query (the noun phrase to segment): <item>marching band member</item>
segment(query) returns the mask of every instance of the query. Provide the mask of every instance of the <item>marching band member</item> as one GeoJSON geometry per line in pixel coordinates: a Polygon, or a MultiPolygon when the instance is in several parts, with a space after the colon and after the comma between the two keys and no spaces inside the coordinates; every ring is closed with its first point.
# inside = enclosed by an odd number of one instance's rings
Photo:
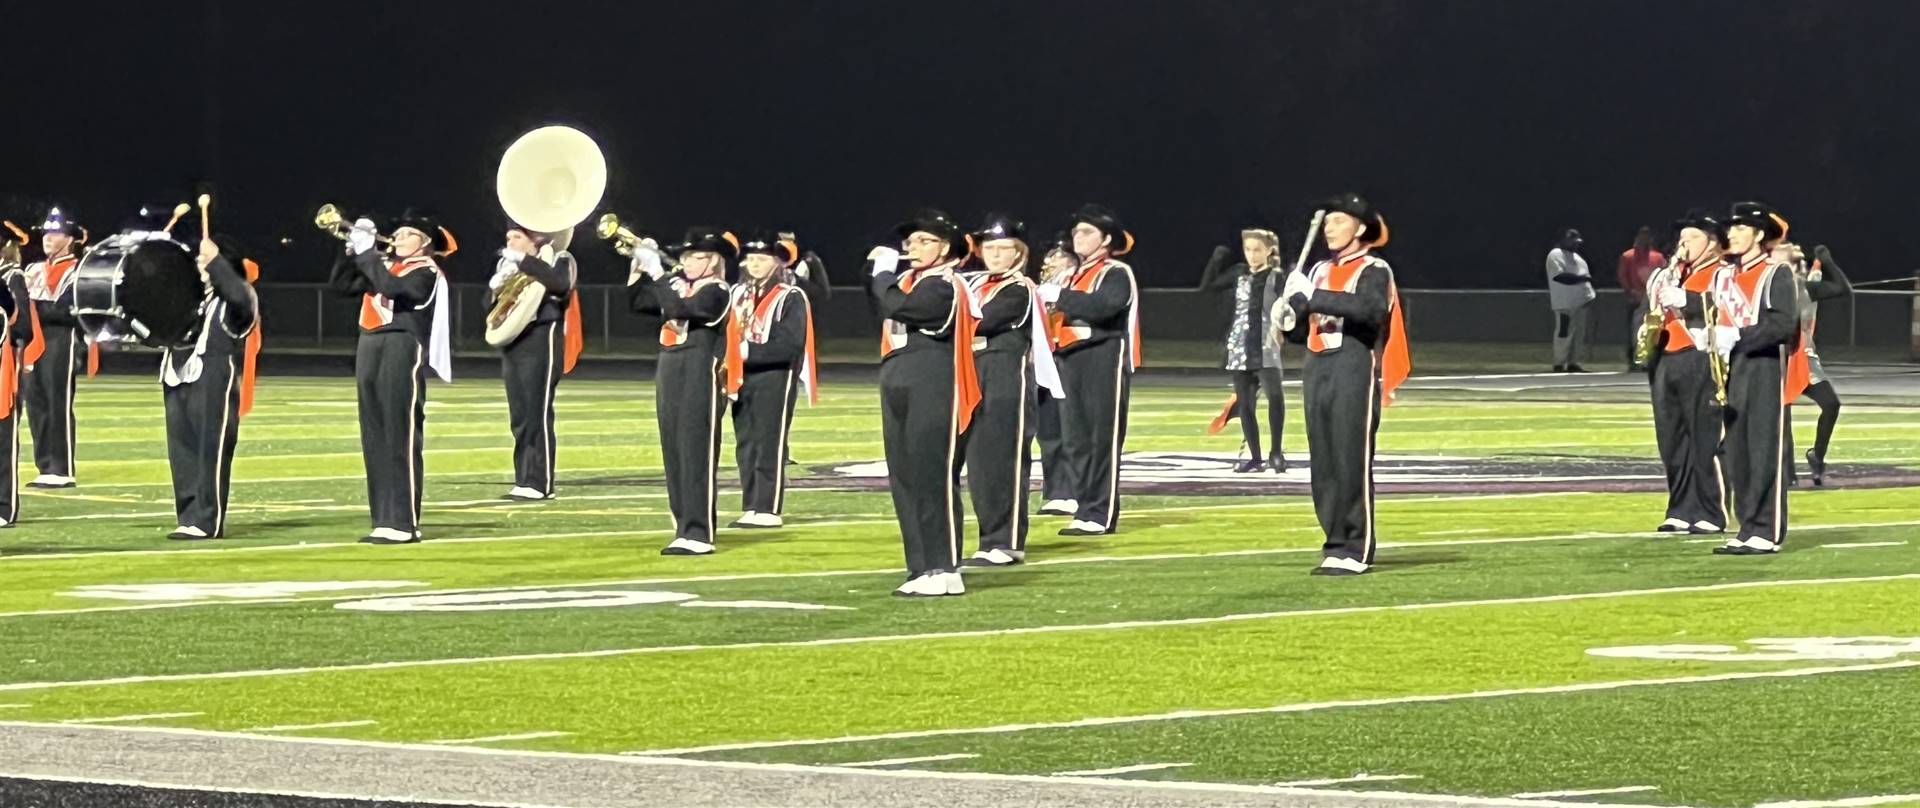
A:
{"type": "Polygon", "coordinates": [[[44,347],[32,326],[31,303],[22,266],[21,246],[27,243],[29,236],[9,221],[3,223],[8,232],[0,235],[0,310],[6,315],[0,318],[0,378],[0,443],[0,462],[6,465],[0,472],[0,528],[10,527],[19,521],[18,466],[18,428],[21,405],[19,390],[24,366],[36,360],[44,347]]]}
{"type": "Polygon", "coordinates": [[[251,409],[259,336],[257,295],[251,285],[258,278],[258,267],[232,240],[201,239],[197,263],[205,289],[200,329],[191,349],[163,349],[160,374],[168,437],[167,446],[179,526],[167,537],[176,540],[196,540],[223,537],[231,486],[231,470],[241,418],[251,409]]]}
{"type": "Polygon", "coordinates": [[[1658,527],[1659,532],[1720,533],[1728,523],[1725,478],[1718,454],[1723,428],[1711,362],[1705,315],[1713,277],[1723,260],[1724,227],[1705,211],[1692,211],[1674,223],[1678,245],[1669,264],[1653,273],[1647,284],[1647,299],[1662,312],[1663,326],[1651,362],[1652,401],[1658,450],[1664,467],[1669,495],[1665,520],[1658,527]]]}
{"type": "Polygon", "coordinates": [[[979,550],[964,563],[970,566],[1007,566],[1024,561],[1029,522],[1028,509],[1036,388],[1045,388],[1057,396],[1063,393],[1032,282],[1024,273],[1028,252],[1023,224],[1004,214],[991,214],[974,234],[983,268],[963,279],[982,312],[971,344],[981,397],[966,440],[968,486],[979,526],[979,550]]]}
{"type": "Polygon", "coordinates": [[[1233,313],[1226,338],[1224,366],[1232,375],[1233,395],[1226,416],[1239,419],[1250,457],[1235,466],[1235,473],[1287,470],[1282,445],[1285,415],[1281,345],[1265,322],[1284,284],[1277,234],[1266,228],[1252,227],[1241,231],[1242,262],[1222,269],[1229,255],[1226,247],[1218,247],[1209,261],[1199,286],[1200,291],[1233,290],[1233,313]],[[1257,398],[1263,388],[1267,398],[1267,417],[1273,436],[1270,453],[1263,460],[1257,398]]]}
{"type": "Polygon", "coordinates": [[[669,273],[661,262],[661,252],[648,240],[636,248],[628,284],[629,299],[634,311],[663,316],[655,378],[656,410],[670,507],[675,523],[675,538],[660,552],[664,555],[706,555],[714,552],[714,530],[717,519],[717,470],[724,403],[721,372],[725,324],[729,317],[729,290],[724,278],[726,262],[738,256],[739,244],[735,234],[706,227],[689,229],[684,242],[666,251],[677,258],[680,266],[669,273]]]}
{"type": "Polygon", "coordinates": [[[490,284],[489,308],[495,303],[500,290],[515,274],[523,274],[545,287],[544,297],[530,322],[520,334],[502,348],[502,371],[514,444],[515,484],[504,497],[516,500],[542,500],[554,497],[556,457],[554,399],[561,377],[575,366],[583,344],[580,308],[576,289],[577,265],[569,251],[572,229],[554,233],[541,233],[514,223],[507,229],[505,245],[490,284]]]}
{"type": "MultiPolygon", "coordinates": [[[[1044,515],[1074,516],[1078,511],[1078,489],[1073,470],[1063,456],[1064,439],[1061,411],[1061,399],[1053,391],[1043,388],[1039,392],[1035,413],[1036,434],[1042,471],[1042,504],[1037,512],[1044,515]]],[[[1054,242],[1043,258],[1039,273],[1039,284],[1064,285],[1079,265],[1066,236],[1062,234],[1055,237],[1054,242]]],[[[1058,310],[1051,304],[1043,306],[1043,310],[1050,318],[1058,310]]]]}
{"type": "Polygon", "coordinates": [[[1732,206],[1727,234],[1728,252],[1735,260],[1719,269],[1713,288],[1719,316],[1715,325],[1716,348],[1730,361],[1726,409],[1726,457],[1740,532],[1713,552],[1722,555],[1760,555],[1778,552],[1787,532],[1788,426],[1785,407],[1807,387],[1807,370],[1800,342],[1796,282],[1790,267],[1769,261],[1769,249],[1788,234],[1788,222],[1769,205],[1748,201],[1732,206]]]}
{"type": "Polygon", "coordinates": [[[1817,352],[1814,337],[1817,325],[1818,303],[1852,294],[1852,286],[1825,245],[1816,245],[1811,263],[1798,245],[1783,244],[1774,252],[1774,260],[1793,267],[1803,293],[1799,298],[1801,335],[1805,348],[1809,384],[1804,394],[1816,403],[1820,411],[1817,422],[1815,445],[1805,453],[1814,486],[1823,486],[1826,468],[1825,459],[1842,404],[1830,377],[1826,374],[1817,352]]]}
{"type": "Polygon", "coordinates": [[[1305,345],[1307,352],[1303,373],[1313,501],[1325,538],[1322,564],[1312,571],[1317,575],[1354,575],[1367,573],[1375,562],[1373,463],[1381,407],[1392,402],[1395,390],[1407,377],[1410,367],[1399,298],[1391,267],[1371,251],[1387,244],[1389,233],[1383,217],[1364,199],[1351,192],[1324,202],[1324,241],[1333,256],[1314,265],[1306,274],[1290,274],[1273,319],[1290,341],[1305,345]]]}
{"type": "MultiPolygon", "coordinates": [[[[45,260],[28,265],[24,275],[32,304],[30,314],[45,349],[37,361],[25,366],[24,393],[38,476],[26,485],[33,488],[66,488],[75,486],[75,414],[76,374],[85,340],[72,313],[75,271],[79,263],[78,249],[86,242],[86,229],[54,207],[40,229],[45,260]]],[[[97,367],[97,352],[90,344],[85,349],[89,369],[97,367]]]]}
{"type": "Polygon", "coordinates": [[[963,515],[959,491],[964,439],[980,396],[971,347],[979,314],[956,270],[970,252],[968,238],[944,212],[926,209],[896,229],[902,248],[876,247],[869,254],[871,285],[883,322],[880,378],[884,444],[893,502],[901,528],[909,579],[894,592],[897,596],[928,597],[959,595],[966,591],[960,574],[963,515]]]}
{"type": "Polygon", "coordinates": [[[332,285],[342,293],[361,295],[359,339],[356,352],[359,425],[373,530],[359,541],[380,546],[420,542],[426,376],[429,368],[444,381],[451,381],[451,356],[448,338],[447,281],[435,258],[451,255],[458,247],[451,233],[427,217],[409,211],[393,223],[390,256],[375,251],[376,227],[370,219],[357,219],[348,235],[346,258],[334,266],[332,285]]]}
{"type": "Polygon", "coordinates": [[[823,260],[812,250],[801,251],[795,233],[782,231],[776,235],[777,240],[790,248],[785,255],[778,256],[782,261],[790,282],[806,293],[809,302],[830,300],[832,293],[831,281],[823,260]]]}
{"type": "Polygon", "coordinates": [[[789,437],[798,392],[804,390],[811,404],[817,402],[817,370],[810,296],[788,275],[789,267],[805,267],[794,242],[760,234],[741,245],[744,281],[734,287],[726,333],[726,389],[733,402],[732,413],[744,514],[728,527],[769,528],[782,526],[789,437]]]}
{"type": "Polygon", "coordinates": [[[1064,284],[1042,284],[1037,290],[1042,300],[1054,306],[1051,333],[1067,395],[1063,402],[1064,453],[1075,474],[1078,489],[1076,517],[1059,535],[1084,536],[1112,534],[1119,523],[1119,467],[1125,439],[1130,378],[1141,362],[1137,285],[1130,266],[1116,258],[1130,251],[1134,241],[1110,209],[1089,203],[1073,214],[1070,235],[1080,265],[1064,284]]]}

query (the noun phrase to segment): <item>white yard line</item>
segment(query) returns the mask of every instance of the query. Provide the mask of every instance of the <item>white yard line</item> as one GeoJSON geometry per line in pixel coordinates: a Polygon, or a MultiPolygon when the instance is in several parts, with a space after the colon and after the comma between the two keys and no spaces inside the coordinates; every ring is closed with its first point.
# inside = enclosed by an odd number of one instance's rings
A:
{"type": "Polygon", "coordinates": [[[883,767],[921,763],[978,758],[979,754],[969,753],[955,753],[948,754],[913,757],[893,758],[858,762],[835,764],[842,767],[855,768],[883,767]]]}
{"type": "MultiPolygon", "coordinates": [[[[94,731],[135,732],[198,738],[236,738],[292,744],[379,749],[444,752],[524,759],[585,760],[708,769],[798,773],[836,773],[907,780],[925,778],[957,781],[1050,784],[1066,782],[1137,790],[1144,794],[1167,789],[1198,793],[1284,795],[1316,797],[1376,798],[1429,803],[1445,806],[1481,806],[1491,808],[1672,808],[1587,802],[1528,801],[1428,793],[1340,790],[1168,780],[1077,778],[1056,776],[843,767],[668,758],[640,758],[631,756],[491,748],[483,746],[453,746],[384,742],[305,736],[254,735],[226,732],[160,727],[133,726],[129,727],[91,727],[94,731]]],[[[57,725],[27,722],[0,722],[0,726],[44,727],[57,725]]],[[[474,803],[487,808],[499,808],[487,803],[474,803]]],[[[28,779],[59,779],[30,775],[28,779]]],[[[0,776],[15,776],[1,768],[0,776]]],[[[353,799],[369,799],[368,795],[355,795],[353,799]]],[[[108,782],[99,780],[74,780],[78,782],[108,782]]],[[[195,786],[172,786],[191,790],[195,786]]]]}
{"type": "Polygon", "coordinates": [[[83,719],[74,719],[60,722],[66,724],[112,724],[164,719],[195,717],[204,714],[200,712],[172,712],[168,713],[142,714],[83,719]]]}
{"type": "Polygon", "coordinates": [[[1273,785],[1285,787],[1304,787],[1379,782],[1414,780],[1423,779],[1417,775],[1383,775],[1361,774],[1356,776],[1341,778],[1316,779],[1280,782],[1273,785]]]}
{"type": "Polygon", "coordinates": [[[1805,800],[1764,803],[1755,806],[1755,808],[1859,808],[1890,803],[1920,801],[1920,793],[1912,794],[1870,796],[1825,800],[1805,800]]]}
{"type": "Polygon", "coordinates": [[[559,731],[543,731],[537,732],[488,736],[462,739],[446,739],[425,742],[431,745],[445,745],[458,746],[510,741],[542,739],[567,736],[573,733],[559,731]]]}
{"type": "Polygon", "coordinates": [[[715,744],[706,746],[632,751],[624,754],[639,757],[658,758],[731,751],[967,735],[1004,734],[1033,731],[1264,714],[1300,713],[1336,709],[1460,701],[1534,695],[1592,692],[1639,687],[1676,685],[1762,679],[1792,678],[1828,674],[1903,669],[1920,667],[1920,659],[1881,663],[1618,681],[1372,699],[1300,703],[1263,707],[1186,710],[1165,713],[1012,724],[978,727],[907,731],[830,738],[715,744]]]}
{"type": "MultiPolygon", "coordinates": [[[[898,574],[899,567],[783,573],[746,573],[704,576],[638,578],[508,586],[412,590],[405,595],[434,595],[674,584],[898,574]]],[[[251,605],[343,601],[367,599],[364,593],[356,595],[326,595],[306,597],[237,599],[7,612],[0,612],[0,619],[12,618],[197,607],[223,605],[251,605]]],[[[1319,547],[1293,547],[1204,552],[1165,553],[1124,556],[1092,556],[1048,559],[1026,562],[1029,567],[1078,564],[1320,553],[1319,547]]],[[[1408,542],[1381,542],[1379,546],[1387,549],[1540,543],[1577,540],[1640,539],[1654,534],[1649,530],[1617,533],[1593,532],[1517,537],[1408,542]]],[[[557,534],[539,534],[523,537],[493,537],[493,540],[517,540],[523,538],[576,538],[615,535],[654,535],[672,532],[667,530],[650,530],[557,534]]],[[[1880,523],[1794,526],[1796,531],[1912,526],[1920,521],[1880,523]]],[[[185,552],[216,552],[220,550],[173,550],[67,554],[72,556],[161,554],[185,552]]],[[[269,550],[357,545],[344,543],[277,545],[250,549],[269,550]]],[[[796,524],[788,526],[836,526],[853,523],[796,524]]],[[[15,556],[0,560],[29,560],[48,556],[15,556]]],[[[1688,540],[1693,543],[1724,542],[1723,538],[1688,540]]]]}
{"type": "Polygon", "coordinates": [[[17,703],[10,703],[8,704],[0,704],[0,709],[26,709],[31,707],[31,704],[17,703]]]}
{"type": "Polygon", "coordinates": [[[1871,542],[1841,543],[1818,545],[1829,549],[1852,549],[1882,547],[1904,546],[1908,543],[1904,541],[1889,541],[1885,542],[1871,542]]]}
{"type": "Polygon", "coordinates": [[[1585,601],[1690,593],[1841,584],[1920,580],[1920,573],[1834,578],[1771,580],[1507,598],[1361,606],[1246,613],[1198,617],[1021,627],[781,641],[762,641],[700,645],[696,644],[454,658],[389,661],[340,665],[119,677],[103,679],[10,683],[0,684],[0,692],[163,682],[258,678],[327,672],[401,669],[547,660],[600,658],[672,653],[856,645],[882,643],[1176,627],[1276,619],[1585,601]]]}
{"type": "Polygon", "coordinates": [[[354,720],[322,723],[281,725],[251,728],[240,731],[250,733],[261,733],[290,732],[323,729],[350,728],[375,725],[377,722],[373,720],[354,720]]]}
{"type": "Polygon", "coordinates": [[[1058,772],[1051,776],[1058,777],[1102,777],[1114,775],[1188,767],[1192,763],[1148,763],[1108,768],[1058,772]]]}
{"type": "Polygon", "coordinates": [[[1525,800],[1575,797],[1599,796],[1616,794],[1652,792],[1659,789],[1655,786],[1626,786],[1617,788],[1531,792],[1512,794],[1512,798],[1525,800]]]}

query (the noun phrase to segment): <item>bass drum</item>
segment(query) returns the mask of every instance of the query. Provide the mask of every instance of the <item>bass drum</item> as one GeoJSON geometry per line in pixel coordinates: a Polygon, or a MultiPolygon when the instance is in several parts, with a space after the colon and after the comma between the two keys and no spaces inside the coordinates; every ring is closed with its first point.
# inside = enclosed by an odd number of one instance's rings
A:
{"type": "Polygon", "coordinates": [[[89,251],[74,271],[74,315],[92,343],[138,343],[160,348],[185,347],[193,343],[201,326],[206,289],[189,247],[171,239],[131,240],[116,234],[89,251]]]}

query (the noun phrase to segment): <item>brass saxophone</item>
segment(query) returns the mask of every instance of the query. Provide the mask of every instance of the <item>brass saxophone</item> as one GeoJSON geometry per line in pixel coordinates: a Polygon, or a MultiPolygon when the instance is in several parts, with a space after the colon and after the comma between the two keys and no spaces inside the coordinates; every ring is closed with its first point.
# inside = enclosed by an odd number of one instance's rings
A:
{"type": "Polygon", "coordinates": [[[1650,363],[1657,349],[1659,337],[1664,325],[1664,313],[1655,294],[1650,292],[1647,301],[1647,309],[1636,336],[1634,356],[1635,364],[1644,366],[1650,363]]]}

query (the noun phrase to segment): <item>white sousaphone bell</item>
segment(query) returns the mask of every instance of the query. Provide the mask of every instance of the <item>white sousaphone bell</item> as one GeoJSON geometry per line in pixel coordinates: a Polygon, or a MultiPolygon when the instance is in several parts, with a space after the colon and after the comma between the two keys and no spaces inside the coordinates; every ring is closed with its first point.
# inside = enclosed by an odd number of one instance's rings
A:
{"type": "MultiPolygon", "coordinates": [[[[553,261],[553,252],[568,248],[574,227],[588,218],[599,205],[607,183],[607,165],[602,151],[589,136],[571,127],[555,125],[539,128],[522,135],[505,151],[498,170],[495,187],[499,201],[509,220],[548,236],[549,244],[542,248],[542,260],[553,261]]],[[[507,279],[486,319],[486,342],[495,347],[507,345],[519,336],[532,321],[547,293],[545,286],[522,272],[507,279]]]]}

